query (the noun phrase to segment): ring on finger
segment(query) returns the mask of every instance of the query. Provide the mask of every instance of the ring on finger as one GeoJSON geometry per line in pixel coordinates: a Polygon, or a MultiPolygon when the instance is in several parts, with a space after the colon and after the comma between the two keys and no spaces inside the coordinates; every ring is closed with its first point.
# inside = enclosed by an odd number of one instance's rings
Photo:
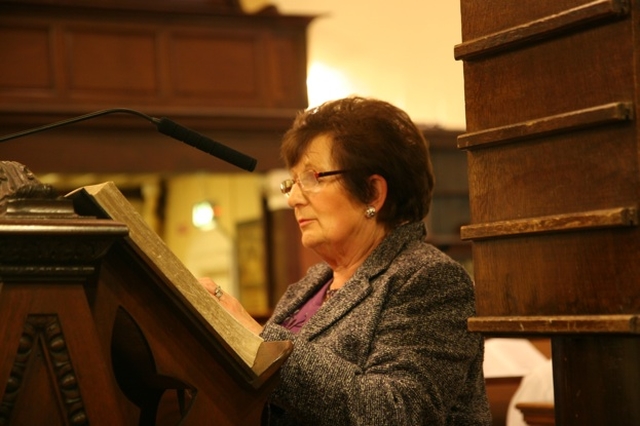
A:
{"type": "Polygon", "coordinates": [[[218,285],[217,285],[214,291],[214,296],[218,298],[219,300],[222,297],[223,293],[223,292],[220,286],[218,285]]]}

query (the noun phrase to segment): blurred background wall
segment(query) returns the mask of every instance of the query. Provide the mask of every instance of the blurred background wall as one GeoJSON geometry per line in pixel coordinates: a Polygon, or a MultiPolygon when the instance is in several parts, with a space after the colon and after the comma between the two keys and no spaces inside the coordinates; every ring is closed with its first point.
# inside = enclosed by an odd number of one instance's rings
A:
{"type": "MultiPolygon", "coordinates": [[[[465,125],[462,63],[454,60],[453,47],[461,41],[460,6],[458,1],[432,2],[417,0],[399,0],[391,2],[360,0],[322,0],[275,0],[269,3],[276,5],[282,13],[317,15],[310,26],[308,34],[309,62],[309,103],[313,105],[332,97],[339,97],[354,93],[385,99],[408,111],[416,122],[461,130],[465,125]]],[[[257,10],[269,2],[260,0],[242,0],[246,10],[257,10]]]]}

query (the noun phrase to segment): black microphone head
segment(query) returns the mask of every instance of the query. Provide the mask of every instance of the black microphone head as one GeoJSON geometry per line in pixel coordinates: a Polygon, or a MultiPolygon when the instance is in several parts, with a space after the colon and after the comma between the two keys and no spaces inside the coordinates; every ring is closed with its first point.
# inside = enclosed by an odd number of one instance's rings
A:
{"type": "Polygon", "coordinates": [[[184,142],[198,149],[243,169],[249,171],[253,171],[257,164],[257,160],[196,132],[178,124],[170,119],[164,117],[158,120],[155,120],[158,131],[166,135],[184,142]]]}

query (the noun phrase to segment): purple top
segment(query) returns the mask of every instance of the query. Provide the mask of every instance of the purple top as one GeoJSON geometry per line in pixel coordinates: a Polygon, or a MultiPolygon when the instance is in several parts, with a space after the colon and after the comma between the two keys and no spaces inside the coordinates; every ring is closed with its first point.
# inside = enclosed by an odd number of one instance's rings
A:
{"type": "Polygon", "coordinates": [[[324,301],[326,292],[333,280],[331,279],[324,285],[309,299],[298,309],[295,311],[283,321],[282,326],[294,333],[297,333],[303,326],[318,310],[322,305],[324,301]]]}

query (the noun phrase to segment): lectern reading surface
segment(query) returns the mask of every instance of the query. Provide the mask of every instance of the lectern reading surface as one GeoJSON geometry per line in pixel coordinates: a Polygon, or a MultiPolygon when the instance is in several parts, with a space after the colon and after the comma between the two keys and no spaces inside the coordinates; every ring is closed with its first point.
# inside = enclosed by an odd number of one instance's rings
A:
{"type": "MultiPolygon", "coordinates": [[[[158,236],[145,224],[144,220],[131,205],[113,182],[107,182],[102,184],[83,187],[66,195],[75,201],[76,211],[83,213],[100,213],[104,216],[126,224],[130,230],[127,238],[127,245],[151,267],[160,276],[167,280],[166,289],[182,300],[187,305],[191,305],[202,317],[203,325],[219,336],[240,359],[250,372],[263,339],[246,329],[225,311],[212,297],[158,236]]],[[[252,372],[258,377],[261,372],[252,372]]]]}

